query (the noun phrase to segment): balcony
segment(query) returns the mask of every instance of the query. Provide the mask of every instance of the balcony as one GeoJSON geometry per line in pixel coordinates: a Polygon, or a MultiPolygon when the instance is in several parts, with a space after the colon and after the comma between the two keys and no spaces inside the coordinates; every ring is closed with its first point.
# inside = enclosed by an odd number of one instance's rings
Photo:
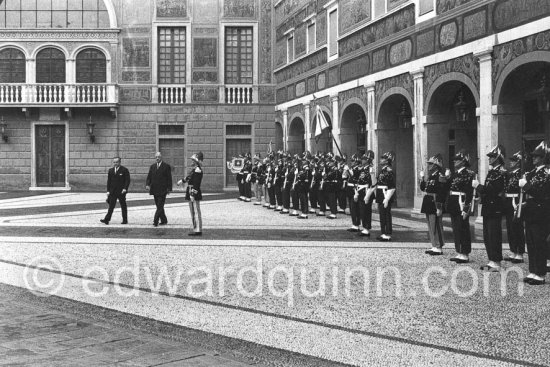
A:
{"type": "Polygon", "coordinates": [[[117,105],[118,101],[117,87],[113,84],[76,84],[54,83],[19,84],[13,83],[0,84],[0,106],[35,107],[54,106],[65,107],[83,107],[100,106],[113,107],[117,105]]]}
{"type": "Polygon", "coordinates": [[[250,85],[225,85],[224,96],[224,102],[228,104],[250,104],[258,102],[258,88],[254,86],[250,85]]]}
{"type": "Polygon", "coordinates": [[[252,85],[198,85],[194,84],[190,85],[163,85],[154,86],[152,89],[153,101],[160,104],[166,104],[173,105],[178,104],[201,103],[240,104],[251,104],[258,103],[258,86],[252,85]],[[195,90],[200,91],[199,96],[206,97],[203,99],[194,99],[192,91],[195,90]]]}

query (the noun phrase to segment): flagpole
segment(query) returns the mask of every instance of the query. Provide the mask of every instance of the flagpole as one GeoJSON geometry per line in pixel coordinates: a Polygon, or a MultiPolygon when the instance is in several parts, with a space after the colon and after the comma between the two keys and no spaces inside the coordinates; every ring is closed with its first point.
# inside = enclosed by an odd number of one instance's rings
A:
{"type": "Polygon", "coordinates": [[[343,156],[343,155],[339,146],[333,134],[332,133],[332,126],[329,131],[329,133],[333,140],[336,146],[341,157],[343,156]]]}

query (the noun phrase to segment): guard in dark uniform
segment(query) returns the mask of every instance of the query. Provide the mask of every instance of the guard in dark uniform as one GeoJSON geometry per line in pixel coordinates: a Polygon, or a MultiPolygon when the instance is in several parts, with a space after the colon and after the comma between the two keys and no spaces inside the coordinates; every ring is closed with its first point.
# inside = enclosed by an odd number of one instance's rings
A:
{"type": "Polygon", "coordinates": [[[392,167],[392,163],[395,156],[393,152],[387,152],[382,155],[380,162],[380,169],[377,177],[376,190],[376,201],[378,205],[378,209],[380,218],[381,235],[376,238],[381,241],[391,241],[392,231],[392,219],[391,206],[394,201],[396,188],[395,183],[395,176],[392,167]]]}
{"type": "Polygon", "coordinates": [[[252,168],[251,155],[252,154],[248,153],[245,155],[245,159],[243,167],[241,171],[243,182],[244,202],[250,202],[251,200],[252,188],[251,190],[252,168]]]}
{"type": "Polygon", "coordinates": [[[309,193],[310,205],[309,213],[316,213],[318,206],[319,188],[322,177],[322,172],[319,166],[319,157],[314,157],[310,165],[310,169],[312,173],[312,180],[309,193]]]}
{"type": "Polygon", "coordinates": [[[202,151],[191,156],[192,166],[190,171],[185,179],[178,182],[178,186],[184,182],[188,182],[185,199],[189,201],[189,205],[193,227],[193,232],[188,233],[189,236],[202,236],[202,219],[200,206],[200,202],[202,199],[201,184],[203,176],[203,171],[202,167],[203,155],[202,151]]]}
{"type": "Polygon", "coordinates": [[[448,194],[446,202],[446,209],[450,216],[455,245],[455,249],[457,254],[449,260],[460,264],[469,262],[469,255],[471,251],[471,236],[469,219],[473,196],[472,181],[474,178],[474,173],[467,168],[470,166],[469,160],[469,156],[464,150],[460,150],[453,158],[454,166],[454,172],[452,175],[448,169],[445,176],[447,182],[448,194]]]}
{"type": "Polygon", "coordinates": [[[373,191],[374,192],[372,183],[371,170],[374,160],[374,151],[368,150],[361,158],[361,163],[360,174],[357,183],[357,194],[356,194],[359,204],[360,215],[362,227],[361,231],[359,235],[370,237],[370,231],[372,227],[372,206],[374,199],[373,191]]]}
{"type": "Polygon", "coordinates": [[[519,216],[520,193],[519,182],[521,178],[521,166],[523,158],[521,152],[516,152],[510,159],[509,171],[506,178],[504,204],[504,212],[506,219],[506,224],[509,247],[511,254],[503,259],[515,263],[524,263],[525,241],[524,225],[523,221],[519,216]]]}
{"type": "MultiPolygon", "coordinates": [[[[238,186],[239,196],[239,200],[244,201],[245,199],[244,184],[244,180],[242,172],[244,168],[244,164],[243,166],[239,172],[237,172],[236,177],[237,184],[238,186]]],[[[240,154],[237,158],[244,158],[244,154],[240,154]]]]}
{"type": "Polygon", "coordinates": [[[297,193],[299,198],[300,206],[301,213],[298,218],[303,219],[307,219],[309,210],[308,209],[308,194],[310,187],[310,183],[312,179],[312,174],[309,166],[309,162],[307,160],[302,163],[302,170],[299,172],[295,189],[297,193]]]}
{"type": "Polygon", "coordinates": [[[420,212],[426,215],[429,237],[433,247],[424,253],[434,256],[442,255],[442,248],[444,245],[444,237],[442,221],[443,206],[445,201],[446,195],[444,174],[443,167],[443,159],[441,154],[436,154],[427,161],[428,166],[427,179],[426,181],[424,172],[421,172],[421,176],[420,189],[425,192],[420,212]]]}
{"type": "Polygon", "coordinates": [[[498,145],[488,153],[490,169],[487,174],[485,184],[481,185],[477,179],[472,180],[472,186],[480,196],[482,205],[481,214],[483,218],[483,236],[489,262],[486,266],[482,266],[481,269],[493,272],[497,272],[501,270],[502,252],[502,225],[504,188],[506,180],[506,172],[503,166],[504,164],[505,152],[502,146],[498,145]]]}
{"type": "Polygon", "coordinates": [[[293,179],[290,194],[292,202],[292,210],[289,215],[292,216],[299,216],[300,204],[298,191],[296,190],[299,174],[301,172],[302,166],[301,168],[302,163],[298,155],[295,155],[293,161],[293,179]]]}
{"type": "Polygon", "coordinates": [[[332,160],[327,163],[326,170],[327,168],[326,177],[324,183],[324,189],[326,203],[331,213],[326,218],[333,219],[337,219],[337,199],[336,197],[338,185],[338,170],[336,166],[336,161],[332,160]]]}
{"type": "Polygon", "coordinates": [[[547,271],[547,260],[549,252],[547,239],[550,233],[550,226],[548,221],[550,217],[550,174],[548,170],[545,166],[549,163],[550,157],[550,148],[547,142],[543,140],[531,154],[535,168],[527,174],[525,178],[520,179],[519,185],[523,190],[526,196],[526,201],[525,206],[522,210],[524,215],[525,225],[526,240],[529,264],[529,273],[524,281],[531,285],[540,285],[545,283],[545,278],[547,271]]]}
{"type": "Polygon", "coordinates": [[[253,164],[251,174],[251,179],[250,181],[252,185],[255,197],[254,205],[262,205],[262,198],[264,195],[264,183],[265,181],[263,175],[264,170],[264,166],[261,160],[260,154],[255,154],[253,158],[253,164]]]}
{"type": "Polygon", "coordinates": [[[292,159],[289,155],[286,160],[286,164],[284,170],[284,180],[282,190],[283,204],[283,208],[279,214],[290,214],[291,195],[291,191],[294,180],[294,168],[292,163],[292,159]]]}
{"type": "Polygon", "coordinates": [[[338,209],[337,210],[338,213],[346,213],[347,207],[347,182],[349,178],[349,172],[347,172],[348,167],[347,164],[347,155],[343,154],[342,157],[338,156],[334,156],[337,163],[337,180],[336,193],[338,209]]]}
{"type": "Polygon", "coordinates": [[[319,180],[318,199],[319,211],[316,216],[325,216],[326,208],[326,195],[325,191],[326,187],[325,182],[327,175],[327,164],[324,158],[320,160],[318,169],[319,171],[318,178],[315,180],[319,180]]]}
{"type": "MultiPolygon", "coordinates": [[[[346,199],[349,203],[349,206],[352,223],[351,227],[347,230],[350,232],[359,232],[359,227],[361,223],[360,211],[359,194],[360,189],[358,183],[359,177],[362,171],[361,160],[357,154],[353,154],[351,158],[350,166],[346,166],[343,173],[346,195],[346,199]]],[[[364,192],[364,187],[360,190],[364,192]]]]}
{"type": "Polygon", "coordinates": [[[269,156],[264,159],[265,172],[264,173],[265,179],[265,183],[266,201],[263,206],[269,209],[274,209],[276,206],[274,186],[274,174],[275,172],[272,159],[271,160],[269,156]]]}
{"type": "Polygon", "coordinates": [[[278,163],[275,168],[274,191],[275,191],[276,203],[275,211],[279,211],[279,212],[283,210],[283,197],[282,192],[285,179],[284,177],[285,171],[284,161],[285,157],[282,152],[279,156],[278,163]]]}

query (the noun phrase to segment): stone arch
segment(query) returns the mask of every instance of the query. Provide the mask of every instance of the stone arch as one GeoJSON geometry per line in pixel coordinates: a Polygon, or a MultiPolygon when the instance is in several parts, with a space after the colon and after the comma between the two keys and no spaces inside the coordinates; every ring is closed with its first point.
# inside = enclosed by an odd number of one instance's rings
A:
{"type": "Polygon", "coordinates": [[[298,112],[293,114],[289,121],[287,139],[287,150],[292,154],[301,154],[305,149],[305,124],[303,116],[301,113],[298,112]]]}
{"type": "Polygon", "coordinates": [[[429,104],[432,99],[433,95],[438,88],[444,84],[453,81],[457,81],[462,83],[468,87],[474,98],[476,106],[479,106],[480,100],[478,89],[473,81],[466,75],[462,73],[454,72],[450,72],[443,75],[434,81],[427,93],[424,101],[423,112],[424,115],[428,114],[429,104]]]}
{"type": "Polygon", "coordinates": [[[118,24],[115,9],[113,3],[112,5],[112,0],[103,0],[105,6],[109,15],[110,27],[113,28],[118,28],[118,24]]]}
{"type": "Polygon", "coordinates": [[[30,55],[27,49],[24,48],[17,44],[13,43],[5,43],[0,46],[0,50],[8,49],[9,48],[13,48],[18,50],[22,52],[25,57],[25,59],[29,59],[30,57],[30,55]]]}
{"type": "Polygon", "coordinates": [[[367,116],[364,105],[355,102],[361,100],[354,98],[344,105],[340,118],[340,134],[341,150],[349,157],[358,152],[362,155],[367,149],[367,116]]]}
{"type": "Polygon", "coordinates": [[[383,93],[379,101],[376,102],[375,121],[378,121],[381,108],[384,102],[389,98],[396,95],[400,95],[406,99],[409,104],[411,111],[414,107],[414,99],[406,89],[401,87],[393,87],[388,89],[385,93],[383,93]]]}
{"type": "Polygon", "coordinates": [[[309,125],[310,127],[310,135],[308,138],[310,139],[311,153],[324,152],[332,152],[332,139],[330,136],[330,131],[327,131],[332,129],[332,113],[331,109],[323,105],[319,105],[326,119],[330,126],[330,129],[326,129],[320,137],[316,140],[315,134],[317,121],[316,116],[315,106],[314,104],[312,109],[311,109],[309,125]]]}
{"type": "Polygon", "coordinates": [[[82,51],[86,49],[92,48],[102,52],[105,56],[107,62],[110,62],[112,59],[109,51],[104,47],[100,45],[92,44],[82,44],[84,45],[80,45],[74,49],[70,55],[70,59],[75,60],[78,54],[82,51]]]}
{"type": "Polygon", "coordinates": [[[343,111],[345,111],[347,107],[352,104],[356,104],[362,108],[365,115],[366,117],[368,113],[367,105],[366,102],[365,102],[359,98],[355,97],[353,97],[349,99],[342,105],[341,110],[340,121],[342,121],[343,111]]]}
{"type": "Polygon", "coordinates": [[[45,43],[47,44],[42,44],[38,47],[32,52],[31,57],[32,59],[36,59],[38,53],[43,50],[49,48],[55,48],[63,52],[65,56],[65,59],[68,60],[69,58],[69,54],[70,54],[66,47],[62,45],[57,44],[53,43],[45,43]]]}

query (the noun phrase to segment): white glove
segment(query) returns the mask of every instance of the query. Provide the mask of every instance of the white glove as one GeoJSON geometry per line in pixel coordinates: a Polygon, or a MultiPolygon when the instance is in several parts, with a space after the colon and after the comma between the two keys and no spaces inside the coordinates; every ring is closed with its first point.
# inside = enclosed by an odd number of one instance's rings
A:
{"type": "Polygon", "coordinates": [[[464,220],[466,220],[469,214],[468,213],[463,211],[462,214],[463,221],[464,220]]]}
{"type": "Polygon", "coordinates": [[[178,186],[181,186],[183,184],[183,180],[180,179],[177,183],[178,186]]]}
{"type": "Polygon", "coordinates": [[[423,181],[425,175],[424,171],[420,171],[419,174],[420,177],[423,181]]]}
{"type": "Polygon", "coordinates": [[[442,215],[442,209],[437,209],[436,211],[436,215],[437,217],[441,217],[442,215]]]}
{"type": "Polygon", "coordinates": [[[523,188],[527,183],[527,180],[525,178],[521,178],[518,183],[519,187],[523,188]]]}
{"type": "Polygon", "coordinates": [[[357,194],[355,194],[353,198],[354,202],[358,202],[359,195],[357,194]]]}
{"type": "Polygon", "coordinates": [[[385,209],[386,208],[387,208],[389,204],[389,199],[384,199],[383,204],[385,209]]]}
{"type": "Polygon", "coordinates": [[[447,168],[445,172],[445,175],[448,179],[451,175],[451,173],[450,169],[447,168]]]}
{"type": "Polygon", "coordinates": [[[472,179],[472,186],[474,189],[478,187],[480,184],[478,180],[474,179],[473,181],[472,179]]]}

